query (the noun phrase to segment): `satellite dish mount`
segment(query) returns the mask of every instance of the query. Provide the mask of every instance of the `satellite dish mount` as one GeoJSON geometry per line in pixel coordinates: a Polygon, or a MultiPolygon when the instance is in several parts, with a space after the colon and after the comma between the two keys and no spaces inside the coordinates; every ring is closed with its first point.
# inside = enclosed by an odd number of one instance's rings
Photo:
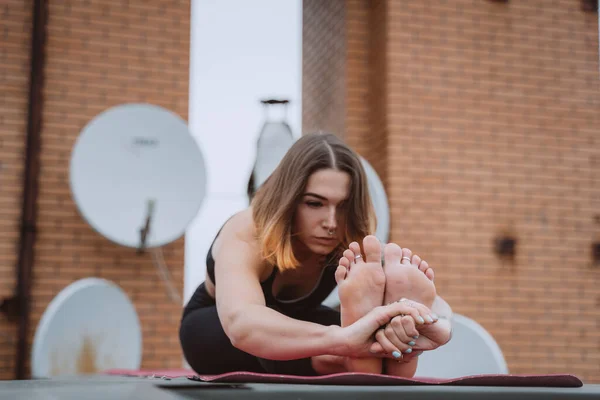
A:
{"type": "Polygon", "coordinates": [[[151,228],[152,217],[154,212],[155,200],[150,198],[147,202],[147,208],[145,222],[144,226],[140,230],[140,243],[138,247],[138,254],[143,253],[146,247],[147,238],[151,228]]]}

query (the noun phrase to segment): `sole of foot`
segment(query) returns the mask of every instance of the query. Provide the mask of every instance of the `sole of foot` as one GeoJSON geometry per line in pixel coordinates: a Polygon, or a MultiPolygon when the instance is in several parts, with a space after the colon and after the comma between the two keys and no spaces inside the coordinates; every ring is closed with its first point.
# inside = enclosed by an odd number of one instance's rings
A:
{"type": "MultiPolygon", "coordinates": [[[[434,283],[434,270],[429,267],[428,263],[412,253],[410,249],[404,249],[393,243],[388,243],[384,249],[384,271],[386,279],[386,287],[384,297],[384,304],[392,303],[404,298],[419,302],[430,309],[437,295],[434,283]]],[[[412,377],[416,371],[416,357],[406,356],[412,352],[412,347],[405,351],[401,361],[386,360],[386,372],[390,375],[408,377],[412,377]]],[[[409,345],[416,345],[413,340],[409,345]]]]}
{"type": "MultiPolygon", "coordinates": [[[[375,236],[369,235],[363,239],[364,256],[361,251],[360,245],[356,242],[351,243],[348,249],[344,251],[335,274],[340,301],[342,327],[350,325],[375,308],[383,304],[386,279],[381,260],[381,244],[375,236]]],[[[382,373],[382,360],[378,358],[368,358],[366,359],[348,359],[347,366],[349,372],[382,373]]]]}

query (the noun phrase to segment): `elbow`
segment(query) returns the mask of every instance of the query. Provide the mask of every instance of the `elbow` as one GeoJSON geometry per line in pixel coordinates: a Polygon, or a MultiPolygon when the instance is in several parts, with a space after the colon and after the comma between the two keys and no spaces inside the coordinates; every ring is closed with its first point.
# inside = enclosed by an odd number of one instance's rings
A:
{"type": "Polygon", "coordinates": [[[264,336],[259,333],[253,319],[247,309],[241,309],[233,312],[223,319],[223,328],[233,347],[246,353],[259,357],[269,359],[274,359],[282,356],[279,354],[273,354],[271,347],[264,339],[264,336]]]}
{"type": "Polygon", "coordinates": [[[231,313],[224,318],[223,317],[222,324],[223,328],[232,345],[240,350],[244,351],[244,343],[248,342],[249,333],[249,329],[245,328],[246,322],[242,310],[238,310],[231,313]]]}

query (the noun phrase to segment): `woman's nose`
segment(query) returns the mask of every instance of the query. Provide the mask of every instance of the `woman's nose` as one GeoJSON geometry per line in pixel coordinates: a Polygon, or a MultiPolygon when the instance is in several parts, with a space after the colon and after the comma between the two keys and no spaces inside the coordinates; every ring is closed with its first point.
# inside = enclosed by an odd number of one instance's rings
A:
{"type": "Polygon", "coordinates": [[[329,228],[335,228],[337,224],[336,211],[336,209],[334,208],[329,210],[327,218],[327,224],[329,228]]]}

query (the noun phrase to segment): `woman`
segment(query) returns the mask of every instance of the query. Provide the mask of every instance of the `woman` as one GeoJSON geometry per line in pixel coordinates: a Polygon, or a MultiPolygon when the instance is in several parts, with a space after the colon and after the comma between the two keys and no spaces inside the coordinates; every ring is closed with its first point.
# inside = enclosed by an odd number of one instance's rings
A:
{"type": "MultiPolygon", "coordinates": [[[[434,328],[439,323],[427,306],[419,303],[419,293],[408,293],[413,301],[396,302],[401,296],[395,297],[391,305],[381,305],[399,294],[386,290],[386,274],[381,264],[381,248],[377,239],[369,235],[375,229],[375,218],[364,171],[357,155],[333,134],[306,135],[298,140],[286,154],[275,171],[257,192],[249,208],[235,215],[226,222],[212,244],[207,256],[207,279],[198,288],[185,308],[180,327],[180,340],[187,362],[198,374],[216,374],[234,371],[244,371],[302,375],[326,374],[346,371],[383,372],[383,359],[404,361],[394,374],[411,375],[415,358],[407,349],[418,348],[413,341],[427,325],[433,339],[421,338],[423,349],[435,348],[449,339],[449,330],[434,328]],[[339,282],[341,313],[320,305],[339,282]],[[375,331],[378,344],[372,344],[375,331]],[[362,241],[364,250],[357,244],[362,241]]],[[[424,292],[431,293],[433,275],[423,267],[413,269],[425,283],[424,292]]],[[[401,267],[402,249],[385,248],[386,256],[391,254],[390,263],[401,267]]],[[[404,254],[403,263],[408,263],[411,257],[404,254]]]]}

